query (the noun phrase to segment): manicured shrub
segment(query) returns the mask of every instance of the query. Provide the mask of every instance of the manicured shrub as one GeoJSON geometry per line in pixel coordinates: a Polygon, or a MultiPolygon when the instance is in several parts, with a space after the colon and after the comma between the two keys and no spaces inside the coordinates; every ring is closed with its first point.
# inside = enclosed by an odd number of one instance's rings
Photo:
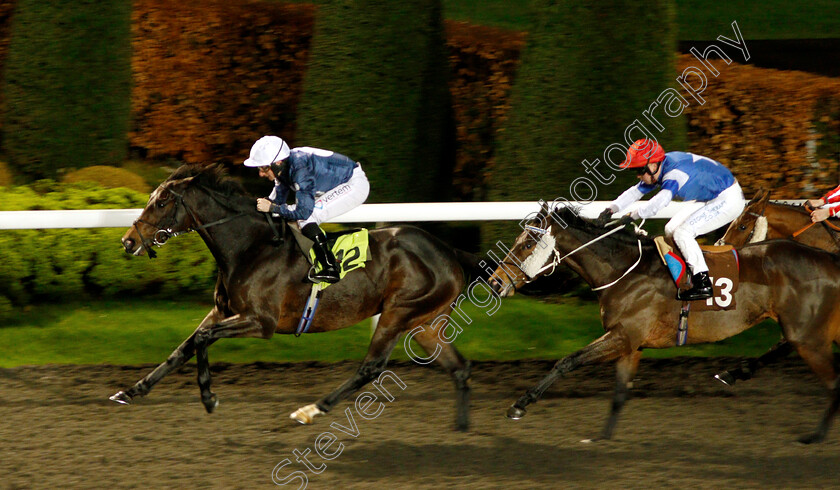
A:
{"type": "Polygon", "coordinates": [[[294,144],[325,148],[343,153],[361,162],[371,183],[370,201],[421,201],[441,198],[448,190],[454,155],[454,133],[450,96],[447,85],[449,69],[439,0],[409,0],[400,2],[397,9],[391,0],[336,0],[320,5],[304,86],[303,97],[298,112],[298,134],[294,144]]]}
{"type": "MultiPolygon", "coordinates": [[[[535,3],[535,16],[512,91],[510,115],[502,134],[496,141],[497,149],[490,167],[489,198],[495,201],[553,201],[558,198],[573,200],[611,200],[635,180],[635,176],[613,170],[605,163],[604,151],[613,143],[625,144],[625,130],[637,119],[653,130],[642,114],[665,89],[676,86],[675,75],[676,32],[675,7],[671,0],[648,1],[643,9],[628,0],[565,2],[540,0],[535,3]],[[606,183],[596,179],[580,162],[602,160],[598,168],[606,183]],[[641,34],[630,26],[656,26],[641,34]],[[585,181],[572,192],[572,184],[579,178],[587,179],[591,187],[585,181]]],[[[685,148],[685,119],[664,117],[660,108],[659,118],[665,129],[654,134],[667,149],[685,148]]],[[[498,239],[510,241],[521,231],[515,224],[484,226],[483,242],[487,248],[498,239]]],[[[614,168],[624,159],[613,156],[614,168]]],[[[630,140],[644,137],[637,130],[630,140]]]]}
{"type": "Polygon", "coordinates": [[[143,193],[149,193],[151,190],[150,186],[145,182],[143,178],[127,170],[120,168],[108,166],[90,166],[69,173],[64,176],[62,180],[69,183],[82,182],[91,182],[96,183],[107,189],[122,187],[128,188],[143,193]]]}
{"type": "Polygon", "coordinates": [[[11,25],[11,33],[4,69],[4,98],[3,149],[17,176],[30,180],[41,178],[57,178],[63,171],[93,165],[106,165],[120,162],[126,158],[130,99],[131,72],[130,65],[130,24],[132,3],[119,0],[78,0],[71,2],[44,2],[40,0],[18,0],[11,25]]]}
{"type": "MultiPolygon", "coordinates": [[[[152,260],[127,255],[119,242],[126,229],[90,229],[2,230],[0,235],[0,297],[17,306],[46,301],[64,301],[87,297],[115,296],[120,294],[170,296],[188,293],[211,292],[215,282],[216,264],[200,237],[194,234],[185,235],[174,240],[152,260]]],[[[54,182],[42,181],[32,185],[8,188],[0,205],[0,210],[139,208],[144,206],[148,196],[126,188],[105,189],[89,182],[57,186],[54,182]]]]}

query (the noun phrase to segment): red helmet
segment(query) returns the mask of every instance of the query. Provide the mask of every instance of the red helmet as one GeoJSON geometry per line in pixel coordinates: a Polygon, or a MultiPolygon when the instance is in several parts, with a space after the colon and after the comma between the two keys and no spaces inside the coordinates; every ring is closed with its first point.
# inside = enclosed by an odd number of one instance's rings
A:
{"type": "Polygon", "coordinates": [[[661,162],[665,157],[665,151],[655,140],[643,139],[639,139],[632,144],[629,149],[625,160],[619,167],[623,169],[630,168],[640,168],[645,166],[651,162],[661,162]]]}

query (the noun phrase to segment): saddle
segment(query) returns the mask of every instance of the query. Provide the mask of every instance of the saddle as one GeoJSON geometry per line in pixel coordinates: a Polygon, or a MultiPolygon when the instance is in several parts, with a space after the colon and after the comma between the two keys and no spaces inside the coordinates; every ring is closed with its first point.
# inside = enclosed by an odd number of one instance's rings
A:
{"type": "MultiPolygon", "coordinates": [[[[366,261],[370,260],[369,241],[368,230],[364,228],[358,228],[332,233],[326,233],[327,242],[334,254],[339,267],[340,278],[344,278],[347,273],[353,270],[364,267],[366,261]]],[[[313,321],[323,290],[331,285],[330,283],[323,282],[313,284],[294,336],[299,336],[303,333],[307,333],[313,321]]],[[[289,226],[300,250],[314,268],[315,262],[314,250],[312,250],[313,242],[302,234],[298,226],[290,224],[289,226]]]]}
{"type": "MultiPolygon", "coordinates": [[[[704,301],[694,301],[691,308],[695,311],[726,310],[736,309],[736,305],[733,293],[738,290],[740,266],[738,252],[731,246],[700,246],[709,269],[709,275],[712,281],[714,296],[704,301]]],[[[677,248],[663,236],[656,236],[654,240],[664,265],[668,268],[678,288],[683,289],[690,289],[690,274],[686,273],[687,267],[677,248]]]]}
{"type": "MultiPolygon", "coordinates": [[[[358,268],[363,268],[366,262],[371,259],[368,244],[368,230],[364,228],[356,228],[335,232],[326,232],[327,243],[335,256],[339,266],[341,279],[347,273],[358,268]]],[[[290,228],[299,248],[311,265],[315,265],[314,254],[312,250],[313,242],[302,234],[297,224],[289,224],[290,228]]],[[[322,288],[326,288],[329,284],[323,283],[322,288]]]]}

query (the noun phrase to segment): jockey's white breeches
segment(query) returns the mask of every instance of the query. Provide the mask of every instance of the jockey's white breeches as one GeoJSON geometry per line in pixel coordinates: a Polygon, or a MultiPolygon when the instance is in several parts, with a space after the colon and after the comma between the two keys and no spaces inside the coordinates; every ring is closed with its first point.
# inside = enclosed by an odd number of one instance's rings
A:
{"type": "Polygon", "coordinates": [[[693,274],[708,271],[708,267],[705,261],[696,237],[713,231],[729,224],[740,215],[744,208],[744,197],[740,186],[737,181],[714,198],[698,209],[688,206],[683,210],[677,213],[665,226],[665,236],[671,236],[683,255],[693,274]]]}
{"type": "Polygon", "coordinates": [[[351,177],[348,181],[316,197],[312,214],[306,219],[297,221],[302,229],[306,224],[313,223],[320,224],[343,214],[360,205],[367,199],[370,189],[369,181],[360,165],[355,168],[351,177]]]}

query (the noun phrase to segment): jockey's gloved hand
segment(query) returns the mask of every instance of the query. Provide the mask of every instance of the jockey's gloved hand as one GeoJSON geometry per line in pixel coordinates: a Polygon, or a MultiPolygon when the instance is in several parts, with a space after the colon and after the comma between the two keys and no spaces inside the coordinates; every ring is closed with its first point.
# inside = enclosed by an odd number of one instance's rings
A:
{"type": "Polygon", "coordinates": [[[601,212],[599,216],[595,220],[595,224],[602,227],[606,225],[612,217],[613,211],[610,207],[601,212]]]}
{"type": "Polygon", "coordinates": [[[618,225],[625,226],[633,222],[633,218],[630,214],[626,214],[617,220],[616,224],[618,225]]]}

